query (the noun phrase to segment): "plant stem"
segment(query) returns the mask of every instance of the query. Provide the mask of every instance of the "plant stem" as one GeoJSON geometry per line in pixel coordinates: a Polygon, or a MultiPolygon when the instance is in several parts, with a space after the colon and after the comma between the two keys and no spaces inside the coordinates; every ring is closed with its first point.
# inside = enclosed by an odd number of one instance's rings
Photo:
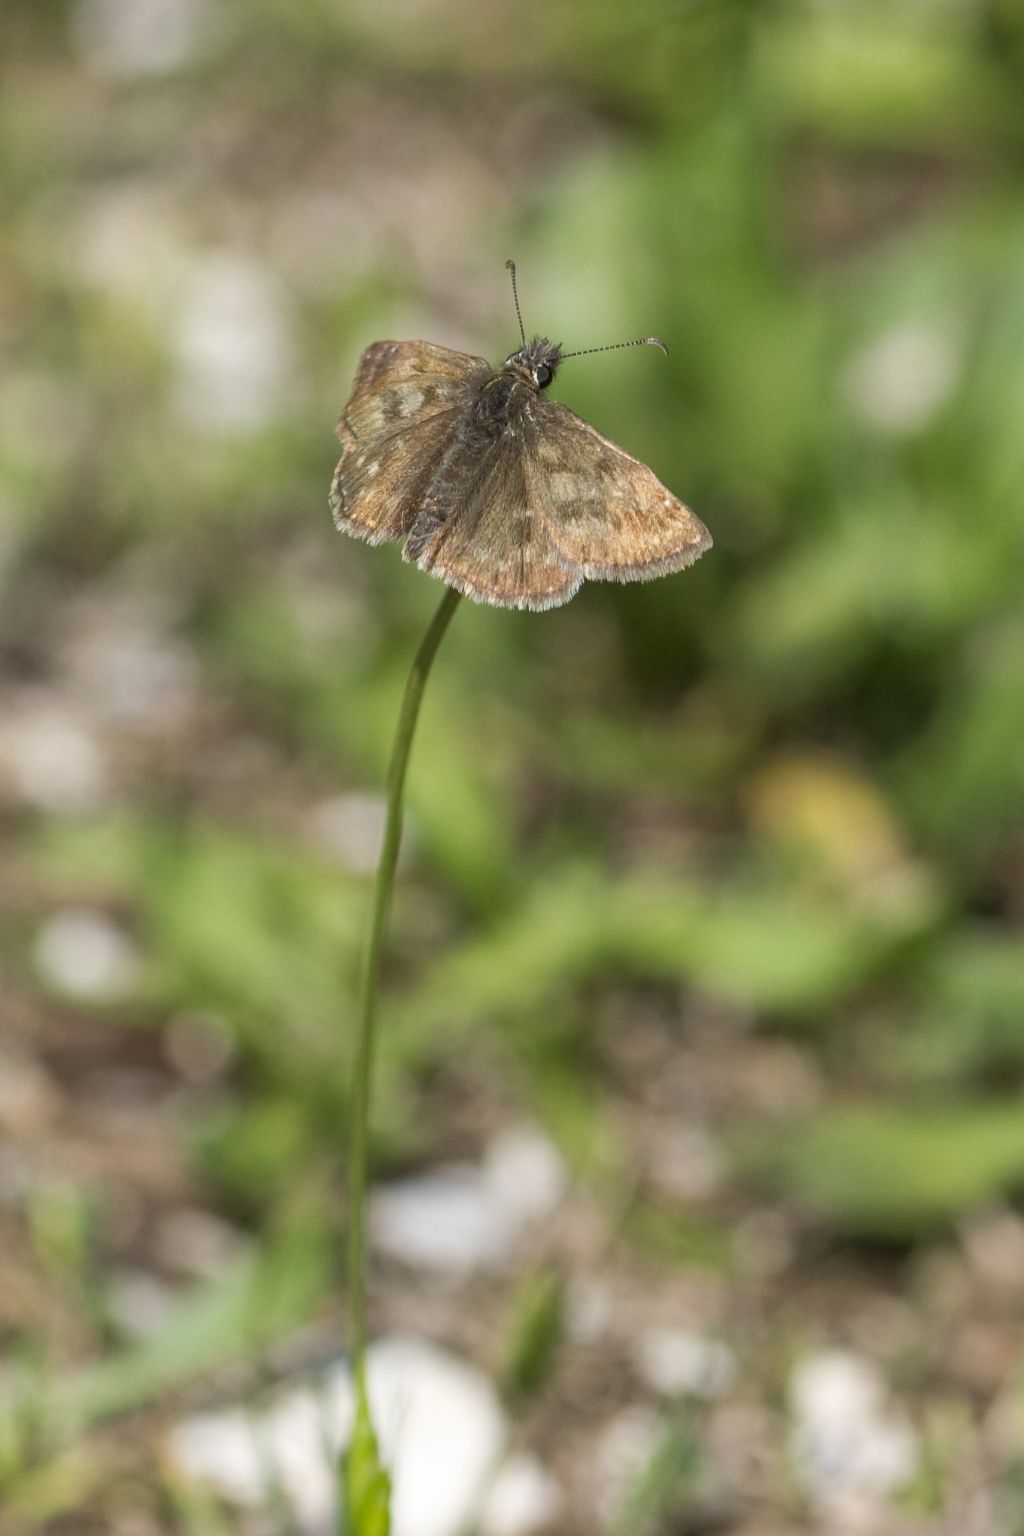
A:
{"type": "Polygon", "coordinates": [[[406,684],[388,770],[386,823],[374,886],[371,922],[361,980],[357,1045],[351,1115],[349,1178],[348,1242],[352,1377],[359,1383],[363,1382],[367,1336],[366,1301],[366,1215],[370,1111],[380,959],[389,916],[401,836],[406,774],[423,692],[435,654],[461,595],[453,588],[448,588],[418,649],[406,684]]]}

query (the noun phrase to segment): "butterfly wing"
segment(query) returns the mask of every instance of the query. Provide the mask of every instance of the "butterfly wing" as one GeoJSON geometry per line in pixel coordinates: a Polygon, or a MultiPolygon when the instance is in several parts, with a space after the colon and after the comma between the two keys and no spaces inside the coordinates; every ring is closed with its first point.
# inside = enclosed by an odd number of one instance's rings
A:
{"type": "Polygon", "coordinates": [[[547,522],[531,502],[522,437],[484,432],[469,416],[460,423],[450,448],[438,467],[433,484],[405,546],[404,557],[476,600],[497,606],[542,610],[567,602],[579,588],[583,573],[559,554],[547,522]]]}
{"type": "Polygon", "coordinates": [[[562,404],[541,398],[532,412],[532,442],[525,458],[532,504],[542,512],[558,555],[588,579],[625,581],[646,580],[684,568],[712,546],[709,532],[693,511],[669,492],[648,467],[621,449],[562,404]]]}
{"type": "Polygon", "coordinates": [[[492,370],[484,359],[424,342],[380,341],[368,347],[361,360],[353,393],[336,428],[344,449],[331,483],[330,502],[337,528],[374,543],[401,538],[411,528],[427,489],[448,446],[455,421],[492,370]]]}

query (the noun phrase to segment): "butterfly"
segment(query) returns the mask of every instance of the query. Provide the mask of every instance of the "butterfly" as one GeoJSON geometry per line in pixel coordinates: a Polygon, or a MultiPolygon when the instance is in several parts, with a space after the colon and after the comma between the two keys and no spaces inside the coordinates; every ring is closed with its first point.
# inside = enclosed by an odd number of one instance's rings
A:
{"type": "MultiPolygon", "coordinates": [[[[331,483],[330,502],[337,528],[374,544],[404,539],[403,556],[477,602],[542,611],[569,601],[584,580],[643,581],[687,567],[711,546],[711,535],[696,514],[662,485],[650,469],[545,393],[568,354],[543,336],[527,342],[519,307],[514,264],[509,262],[522,345],[497,368],[481,358],[423,341],[377,341],[362,355],[352,395],[337,424],[344,450],[331,483]]],[[[667,350],[659,339],[647,336],[617,346],[652,344],[667,350]]]]}

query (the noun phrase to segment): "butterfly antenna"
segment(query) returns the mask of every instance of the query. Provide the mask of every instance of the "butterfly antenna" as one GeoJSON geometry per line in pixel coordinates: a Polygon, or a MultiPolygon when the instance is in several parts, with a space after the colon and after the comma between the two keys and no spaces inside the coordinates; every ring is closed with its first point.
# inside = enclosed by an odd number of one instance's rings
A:
{"type": "Polygon", "coordinates": [[[574,352],[561,354],[561,361],[571,358],[598,352],[642,345],[652,345],[657,347],[668,356],[668,349],[665,343],[659,338],[653,337],[637,338],[629,341],[592,348],[574,352]]]}
{"type": "Polygon", "coordinates": [[[511,273],[511,278],[512,282],[514,303],[520,330],[522,343],[525,348],[526,343],[525,332],[523,324],[517,292],[516,273],[516,269],[514,261],[510,259],[505,262],[506,267],[511,273]]]}

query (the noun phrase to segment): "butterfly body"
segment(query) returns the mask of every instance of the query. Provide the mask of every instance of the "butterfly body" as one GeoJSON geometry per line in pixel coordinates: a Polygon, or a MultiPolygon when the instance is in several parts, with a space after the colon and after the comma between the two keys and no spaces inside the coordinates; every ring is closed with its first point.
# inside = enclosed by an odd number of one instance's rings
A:
{"type": "Polygon", "coordinates": [[[560,347],[537,337],[495,368],[483,359],[423,342],[377,342],[363,354],[353,394],[337,426],[344,449],[330,491],[336,526],[373,543],[404,538],[404,556],[475,600],[501,606],[542,610],[572,598],[584,579],[642,580],[690,565],[711,544],[710,535],[695,514],[668,491],[649,470],[562,405],[543,397],[561,359],[560,347]]]}

